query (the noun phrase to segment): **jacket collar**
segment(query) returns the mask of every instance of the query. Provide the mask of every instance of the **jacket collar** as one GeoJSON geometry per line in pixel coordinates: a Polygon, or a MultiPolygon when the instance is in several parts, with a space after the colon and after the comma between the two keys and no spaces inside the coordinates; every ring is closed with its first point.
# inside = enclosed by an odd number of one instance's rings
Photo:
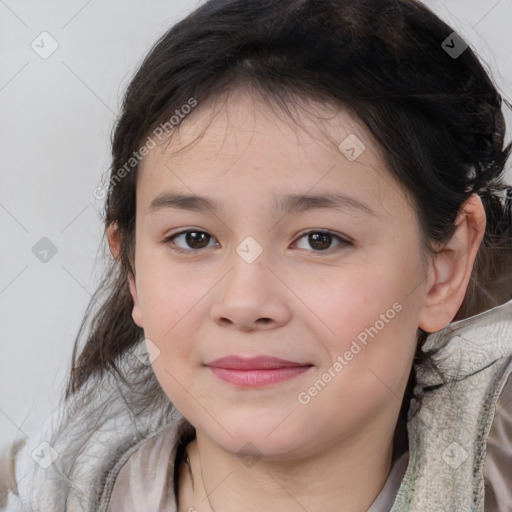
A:
{"type": "Polygon", "coordinates": [[[432,334],[427,339],[423,350],[443,347],[432,358],[439,372],[428,366],[417,366],[417,384],[424,387],[434,386],[463,379],[487,367],[497,360],[511,353],[512,349],[512,300],[471,317],[451,323],[443,329],[432,334]]]}

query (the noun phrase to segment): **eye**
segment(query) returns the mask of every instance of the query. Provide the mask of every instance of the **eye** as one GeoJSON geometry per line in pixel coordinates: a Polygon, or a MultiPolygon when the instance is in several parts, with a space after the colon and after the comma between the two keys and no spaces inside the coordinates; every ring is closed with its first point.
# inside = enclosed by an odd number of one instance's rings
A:
{"type": "MultiPolygon", "coordinates": [[[[321,252],[329,250],[333,239],[337,239],[340,243],[338,243],[334,248],[338,248],[341,246],[351,245],[351,243],[340,236],[333,233],[329,231],[323,230],[315,230],[304,234],[298,239],[299,241],[307,237],[306,243],[315,249],[314,253],[315,252],[321,252]]],[[[307,248],[307,247],[298,247],[301,248],[307,248]]]]}
{"type": "Polygon", "coordinates": [[[163,244],[167,244],[170,242],[176,247],[172,247],[172,250],[179,252],[187,253],[191,252],[191,249],[203,249],[208,247],[208,242],[213,239],[208,233],[197,230],[185,230],[167,237],[163,242],[163,244]],[[188,247],[183,248],[177,245],[175,241],[181,240],[181,243],[185,243],[188,247]]]}
{"type": "MultiPolygon", "coordinates": [[[[196,230],[185,230],[169,236],[162,241],[163,245],[171,243],[174,247],[171,247],[172,250],[183,253],[195,252],[198,250],[208,248],[208,243],[215,239],[210,235],[204,231],[196,230]],[[180,247],[178,243],[185,244],[185,247],[180,247]]],[[[325,252],[332,248],[331,245],[334,239],[340,242],[334,248],[350,245],[352,243],[338,235],[326,230],[316,230],[305,233],[298,239],[299,241],[307,237],[306,243],[315,250],[312,252],[325,252]]],[[[297,247],[301,249],[309,249],[306,247],[297,247]]]]}

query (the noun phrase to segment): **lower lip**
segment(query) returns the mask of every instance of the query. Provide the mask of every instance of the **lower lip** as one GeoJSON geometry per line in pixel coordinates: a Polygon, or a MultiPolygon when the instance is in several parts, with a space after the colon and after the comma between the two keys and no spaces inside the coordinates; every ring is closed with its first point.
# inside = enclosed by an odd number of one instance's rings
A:
{"type": "Polygon", "coordinates": [[[311,366],[295,366],[291,367],[284,367],[272,369],[242,370],[232,369],[228,369],[217,367],[210,367],[214,374],[219,378],[223,380],[240,386],[253,387],[267,385],[288,380],[301,374],[308,370],[311,366]]]}

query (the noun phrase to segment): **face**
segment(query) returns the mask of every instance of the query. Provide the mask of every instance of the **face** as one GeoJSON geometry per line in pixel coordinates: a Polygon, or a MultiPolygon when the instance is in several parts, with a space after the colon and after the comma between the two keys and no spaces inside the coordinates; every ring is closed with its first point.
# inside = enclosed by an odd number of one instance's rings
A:
{"type": "Polygon", "coordinates": [[[166,395],[197,429],[225,450],[235,454],[249,441],[263,454],[270,456],[317,453],[338,443],[369,435],[396,419],[412,363],[419,317],[425,289],[425,272],[417,222],[409,200],[387,170],[378,147],[361,123],[347,112],[315,105],[323,120],[302,114],[299,126],[275,113],[248,93],[239,91],[212,117],[210,107],[201,104],[186,119],[168,146],[155,147],[142,163],[137,182],[135,280],[131,279],[134,321],[144,329],[155,373],[166,395]],[[253,362],[252,370],[208,366],[217,359],[232,356],[244,359],[260,356],[288,361],[271,370],[272,360],[253,362]],[[205,197],[211,204],[195,199],[177,201],[176,195],[205,197]],[[177,152],[207,130],[191,147],[177,152]]]}

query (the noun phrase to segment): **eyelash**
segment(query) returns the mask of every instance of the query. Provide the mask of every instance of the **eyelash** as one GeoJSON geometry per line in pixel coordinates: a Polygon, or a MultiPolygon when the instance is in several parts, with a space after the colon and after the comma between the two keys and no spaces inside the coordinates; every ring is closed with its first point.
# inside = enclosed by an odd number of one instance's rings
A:
{"type": "MultiPolygon", "coordinates": [[[[343,247],[353,245],[350,241],[333,232],[328,230],[317,229],[315,230],[311,230],[301,235],[297,240],[299,240],[313,233],[316,234],[327,234],[339,240],[339,244],[333,248],[322,250],[312,250],[311,253],[320,255],[324,253],[331,254],[335,249],[341,250],[343,247]]],[[[171,250],[183,254],[189,254],[203,250],[208,248],[196,249],[184,249],[176,246],[176,244],[172,241],[179,236],[192,232],[201,233],[208,235],[208,233],[204,231],[196,229],[188,229],[173,234],[165,238],[161,243],[165,245],[172,243],[171,250]]]]}

